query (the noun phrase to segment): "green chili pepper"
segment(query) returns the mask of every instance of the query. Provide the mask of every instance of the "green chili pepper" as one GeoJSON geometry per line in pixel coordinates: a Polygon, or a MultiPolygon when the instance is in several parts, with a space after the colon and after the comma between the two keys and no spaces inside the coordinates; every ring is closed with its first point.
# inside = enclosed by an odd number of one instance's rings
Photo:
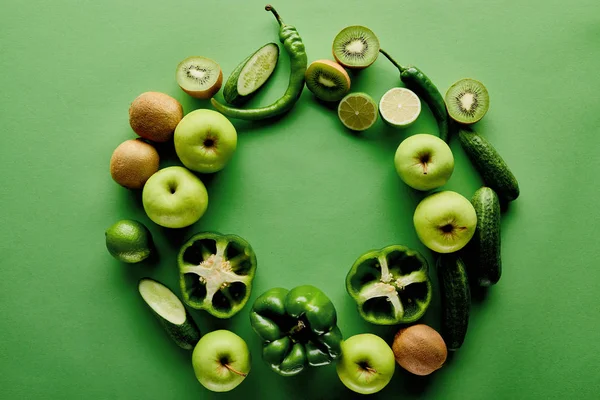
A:
{"type": "Polygon", "coordinates": [[[341,354],[342,333],[337,326],[337,317],[335,307],[328,297],[320,290],[314,286],[304,285],[290,290],[279,288],[270,289],[257,298],[250,314],[251,324],[256,333],[264,340],[263,349],[263,359],[274,371],[283,376],[291,376],[301,373],[307,366],[319,366],[329,364],[341,354]]]}
{"type": "Polygon", "coordinates": [[[205,310],[214,316],[220,318],[230,318],[242,309],[250,297],[252,281],[256,271],[257,262],[255,254],[248,242],[236,235],[225,235],[209,232],[196,234],[181,247],[178,257],[178,262],[180,273],[180,284],[184,301],[192,308],[205,310]]]}
{"type": "Polygon", "coordinates": [[[272,12],[275,16],[280,26],[279,37],[290,57],[290,75],[288,87],[284,95],[279,99],[270,105],[264,107],[252,109],[240,109],[224,105],[213,98],[211,100],[212,105],[220,112],[228,117],[249,120],[259,120],[276,116],[289,111],[294,105],[299,98],[304,86],[305,72],[307,68],[307,58],[304,45],[295,27],[285,24],[277,12],[271,5],[267,5],[265,9],[272,12]]]}
{"type": "Polygon", "coordinates": [[[425,312],[429,305],[432,295],[432,288],[428,273],[428,265],[426,261],[418,252],[401,245],[392,245],[379,250],[372,250],[362,255],[355,261],[346,278],[346,287],[349,294],[357,303],[360,315],[368,322],[381,325],[390,325],[413,322],[419,319],[425,312]]]}
{"type": "Polygon", "coordinates": [[[439,130],[439,137],[448,143],[449,137],[449,117],[443,97],[437,88],[429,78],[418,68],[414,66],[405,67],[396,62],[386,51],[380,49],[380,52],[398,68],[400,72],[400,78],[408,88],[416,92],[427,104],[430,108],[437,122],[439,130]]]}

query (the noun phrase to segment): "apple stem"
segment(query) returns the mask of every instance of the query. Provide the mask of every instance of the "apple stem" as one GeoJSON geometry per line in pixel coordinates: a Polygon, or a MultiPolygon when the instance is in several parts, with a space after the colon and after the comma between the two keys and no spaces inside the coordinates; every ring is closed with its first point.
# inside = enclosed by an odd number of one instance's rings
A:
{"type": "Polygon", "coordinates": [[[426,174],[428,173],[427,163],[422,163],[423,167],[423,173],[426,174]]]}
{"type": "Polygon", "coordinates": [[[365,369],[369,372],[374,374],[378,372],[374,369],[370,367],[366,366],[365,369]]]}
{"type": "Polygon", "coordinates": [[[224,364],[224,368],[225,367],[232,372],[240,376],[245,377],[247,376],[247,373],[245,373],[238,371],[232,367],[228,364],[224,364]]]}

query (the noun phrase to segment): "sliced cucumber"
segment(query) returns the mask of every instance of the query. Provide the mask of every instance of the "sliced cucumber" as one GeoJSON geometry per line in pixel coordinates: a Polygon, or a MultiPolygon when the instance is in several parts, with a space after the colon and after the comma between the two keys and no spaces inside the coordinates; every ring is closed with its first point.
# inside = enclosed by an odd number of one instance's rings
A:
{"type": "Polygon", "coordinates": [[[141,296],[157,318],[168,334],[175,342],[178,346],[184,349],[192,350],[199,340],[201,335],[197,326],[178,297],[168,288],[162,284],[149,278],[144,278],[139,281],[138,289],[141,296]]]}
{"type": "Polygon", "coordinates": [[[238,65],[226,82],[223,93],[225,100],[229,103],[235,105],[239,105],[249,100],[268,79],[272,74],[277,64],[279,55],[279,46],[275,43],[268,43],[251,55],[238,65]]]}

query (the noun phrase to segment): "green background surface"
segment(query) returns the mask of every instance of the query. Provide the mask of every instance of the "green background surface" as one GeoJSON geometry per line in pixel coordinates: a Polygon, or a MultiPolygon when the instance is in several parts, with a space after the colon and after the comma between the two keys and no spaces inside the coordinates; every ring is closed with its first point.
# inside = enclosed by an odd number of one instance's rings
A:
{"type": "MultiPolygon", "coordinates": [[[[195,399],[199,398],[322,399],[348,398],[352,395],[338,380],[333,366],[316,369],[294,378],[279,378],[261,361],[259,340],[250,327],[247,308],[230,320],[216,320],[199,311],[192,314],[204,332],[226,327],[246,339],[253,354],[252,373],[237,390],[220,396],[207,391],[195,380],[188,353],[171,343],[136,292],[137,279],[147,275],[177,288],[176,252],[181,243],[195,232],[207,230],[235,233],[247,239],[257,251],[259,266],[251,301],[269,287],[313,284],[322,288],[337,305],[339,325],[346,336],[372,331],[390,342],[398,327],[376,327],[362,321],[344,288],[344,278],[353,261],[364,251],[398,242],[419,250],[432,262],[432,254],[417,240],[412,223],[413,210],[422,196],[401,183],[393,167],[393,153],[404,136],[438,130],[426,107],[416,124],[403,132],[389,128],[380,120],[365,136],[353,136],[343,129],[334,111],[318,103],[306,89],[293,112],[278,120],[261,123],[234,122],[239,134],[238,152],[224,171],[205,178],[211,202],[204,218],[188,229],[172,231],[150,223],[141,206],[140,193],[125,190],[112,181],[107,168],[111,154],[119,143],[135,136],[128,124],[127,107],[138,94],[150,90],[166,92],[182,102],[185,112],[210,105],[186,96],[175,83],[174,68],[182,58],[199,54],[218,60],[226,77],[240,61],[264,43],[278,40],[276,20],[264,11],[264,1],[4,1],[0,15],[1,52],[0,63],[1,178],[0,285],[0,396],[4,399],[195,399]],[[105,250],[104,229],[121,218],[136,218],[149,226],[160,250],[160,262],[136,266],[122,265],[105,250]]],[[[595,398],[600,393],[598,285],[598,199],[600,96],[600,3],[596,0],[476,1],[279,1],[274,4],[287,22],[297,27],[305,42],[309,60],[331,57],[330,48],[334,35],[346,25],[361,24],[375,30],[383,46],[402,63],[419,65],[443,92],[457,79],[473,76],[487,84],[492,107],[477,129],[497,147],[520,181],[521,196],[502,217],[504,275],[498,285],[474,301],[466,343],[441,370],[428,378],[415,378],[397,368],[392,382],[376,398],[504,399],[595,398]]],[[[382,56],[373,66],[353,76],[353,91],[365,91],[377,99],[389,88],[400,85],[397,71],[382,56]]],[[[455,173],[445,187],[469,197],[482,183],[455,139],[451,144],[456,160],[455,173]]],[[[274,77],[250,105],[268,104],[286,90],[289,60],[283,53],[274,77]]],[[[439,292],[435,281],[434,301],[423,322],[439,328],[439,292]]],[[[177,164],[171,144],[161,146],[162,166],[177,164]]]]}

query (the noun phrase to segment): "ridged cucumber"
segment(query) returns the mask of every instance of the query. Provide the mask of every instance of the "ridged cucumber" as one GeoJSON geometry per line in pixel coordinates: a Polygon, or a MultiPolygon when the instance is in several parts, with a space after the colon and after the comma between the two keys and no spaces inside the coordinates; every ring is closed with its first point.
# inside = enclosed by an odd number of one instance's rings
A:
{"type": "Polygon", "coordinates": [[[149,278],[144,278],[139,281],[138,289],[141,296],[157,318],[167,333],[174,341],[178,346],[184,349],[192,350],[199,340],[201,335],[197,326],[177,296],[172,291],[162,284],[149,278]]]}
{"type": "Polygon", "coordinates": [[[461,258],[453,254],[444,254],[439,257],[437,264],[438,278],[440,286],[442,305],[442,315],[441,334],[447,346],[448,350],[457,350],[463,343],[467,332],[470,310],[471,299],[467,273],[464,263],[461,258]]]}
{"type": "Polygon", "coordinates": [[[476,191],[471,201],[475,209],[477,216],[477,225],[475,234],[472,241],[469,244],[468,250],[471,251],[469,262],[470,267],[470,272],[476,280],[479,285],[486,287],[491,285],[497,283],[501,276],[501,258],[500,215],[500,205],[498,196],[493,189],[486,187],[482,187],[476,191]]]}
{"type": "Polygon", "coordinates": [[[518,197],[520,192],[517,180],[495,148],[485,139],[472,130],[465,128],[459,128],[459,135],[460,142],[467,155],[481,175],[486,185],[493,189],[498,195],[500,199],[508,201],[514,200],[518,197]]]}
{"type": "Polygon", "coordinates": [[[223,94],[225,101],[233,105],[240,105],[250,99],[269,78],[272,74],[277,64],[279,55],[279,46],[275,43],[268,43],[259,49],[240,63],[232,73],[225,84],[223,94]]]}

